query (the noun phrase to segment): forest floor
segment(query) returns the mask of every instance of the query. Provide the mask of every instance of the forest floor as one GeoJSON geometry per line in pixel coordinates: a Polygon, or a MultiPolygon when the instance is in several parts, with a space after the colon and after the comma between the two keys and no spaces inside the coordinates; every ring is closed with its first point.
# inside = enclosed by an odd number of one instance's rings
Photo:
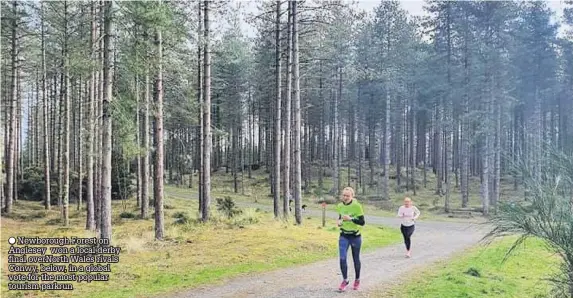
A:
{"type": "MultiPolygon", "coordinates": [[[[172,294],[176,297],[223,297],[232,292],[235,297],[277,297],[281,296],[332,297],[340,280],[337,247],[338,230],[335,225],[336,214],[332,211],[339,199],[326,194],[331,187],[331,179],[325,179],[321,191],[314,180],[303,197],[303,204],[309,205],[303,213],[303,225],[297,226],[291,218],[287,221],[272,219],[272,199],[269,195],[268,176],[259,170],[250,178],[245,177],[238,192],[234,192],[232,176],[221,173],[212,176],[212,217],[207,225],[198,221],[196,179],[193,188],[165,185],[165,241],[154,241],[153,207],[146,219],[141,219],[134,199],[113,202],[113,244],[122,248],[120,263],[114,265],[108,282],[83,283],[74,286],[74,291],[41,292],[23,291],[7,291],[7,279],[2,279],[2,297],[115,297],[145,297],[172,294]],[[218,209],[217,198],[231,197],[242,213],[236,217],[226,218],[218,209]],[[326,227],[321,227],[319,198],[328,199],[326,227]]],[[[485,219],[478,214],[469,219],[451,218],[443,212],[444,197],[435,195],[432,176],[428,175],[428,188],[421,187],[415,196],[412,191],[402,191],[391,181],[390,200],[380,200],[377,190],[367,188],[366,192],[358,195],[365,208],[367,225],[364,231],[363,254],[363,285],[360,296],[393,297],[378,294],[382,291],[390,291],[403,278],[433,267],[436,261],[444,260],[475,245],[485,233],[485,219]],[[395,211],[407,194],[423,212],[413,239],[414,255],[410,260],[403,257],[404,250],[395,211]]],[[[2,217],[0,242],[6,243],[9,236],[61,237],[65,236],[94,237],[95,233],[85,231],[85,206],[78,211],[73,201],[70,206],[70,227],[63,227],[58,207],[46,212],[40,202],[16,201],[13,215],[2,217]]],[[[470,207],[480,206],[476,182],[471,185],[470,207]]],[[[504,198],[514,198],[517,193],[511,192],[510,186],[502,185],[502,193],[508,194],[504,198]]],[[[460,207],[458,190],[451,197],[453,207],[460,207]]],[[[5,256],[9,246],[1,245],[0,253],[5,256]]],[[[7,273],[8,265],[5,258],[1,268],[7,273]]],[[[350,278],[354,274],[350,260],[350,278]]]]}
{"type": "MultiPolygon", "coordinates": [[[[357,292],[350,289],[344,294],[338,294],[337,287],[341,280],[339,269],[338,258],[277,270],[269,273],[253,275],[229,280],[223,285],[202,287],[173,295],[172,297],[303,297],[331,297],[341,295],[350,295],[354,297],[380,297],[381,287],[390,287],[400,281],[400,278],[416,272],[427,266],[477,244],[483,237],[487,231],[487,226],[478,224],[446,222],[422,221],[417,223],[413,239],[413,258],[405,258],[403,244],[397,244],[385,247],[362,255],[361,289],[357,292]]],[[[398,219],[370,215],[365,217],[368,224],[398,227],[399,223],[398,219]]],[[[352,263],[349,259],[349,279],[354,276],[352,263]]],[[[313,211],[309,214],[316,215],[313,211]]],[[[363,237],[369,237],[366,233],[363,237]]]]}

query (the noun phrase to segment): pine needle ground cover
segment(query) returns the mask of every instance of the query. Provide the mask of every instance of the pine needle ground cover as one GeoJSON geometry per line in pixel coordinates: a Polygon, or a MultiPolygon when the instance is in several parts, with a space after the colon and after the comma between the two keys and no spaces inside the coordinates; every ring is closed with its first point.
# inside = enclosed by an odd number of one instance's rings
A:
{"type": "MultiPolygon", "coordinates": [[[[112,265],[109,281],[96,281],[89,283],[74,283],[74,291],[8,291],[6,275],[8,271],[7,254],[9,249],[8,238],[20,236],[35,237],[61,237],[65,236],[94,237],[93,233],[83,230],[85,211],[77,212],[75,206],[70,206],[71,228],[61,228],[59,209],[55,206],[51,211],[46,211],[36,202],[16,201],[13,216],[2,218],[1,248],[3,265],[2,297],[146,297],[207,284],[217,284],[229,278],[248,273],[261,272],[336,257],[338,235],[334,219],[329,219],[325,228],[321,227],[320,219],[305,218],[302,226],[296,226],[291,222],[275,221],[270,213],[252,209],[243,209],[241,213],[230,219],[215,211],[212,223],[204,224],[195,221],[197,204],[188,200],[168,197],[166,201],[166,240],[159,242],[154,240],[153,219],[139,219],[138,210],[133,201],[126,203],[114,202],[113,226],[114,230],[112,245],[121,247],[120,262],[112,265]]],[[[400,242],[401,237],[396,229],[367,225],[364,230],[364,251],[400,242]]]]}

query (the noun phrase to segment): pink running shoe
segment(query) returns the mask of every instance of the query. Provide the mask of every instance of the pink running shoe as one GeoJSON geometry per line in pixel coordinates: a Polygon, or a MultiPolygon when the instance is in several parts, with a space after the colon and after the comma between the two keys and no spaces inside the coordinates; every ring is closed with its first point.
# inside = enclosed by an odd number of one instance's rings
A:
{"type": "Polygon", "coordinates": [[[345,291],[346,287],[349,285],[349,281],[345,280],[343,280],[339,287],[339,291],[345,291]]]}
{"type": "Polygon", "coordinates": [[[359,280],[355,280],[353,286],[353,290],[358,290],[360,285],[360,281],[359,280]]]}

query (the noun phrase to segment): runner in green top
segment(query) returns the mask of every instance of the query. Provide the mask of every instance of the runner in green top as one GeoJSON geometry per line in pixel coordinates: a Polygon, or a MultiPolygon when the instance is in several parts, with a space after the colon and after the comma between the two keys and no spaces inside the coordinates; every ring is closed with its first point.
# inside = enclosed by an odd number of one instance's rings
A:
{"type": "Polygon", "coordinates": [[[352,248],[352,254],[355,271],[355,281],[353,287],[354,291],[358,289],[360,284],[360,273],[361,265],[359,255],[362,242],[361,234],[361,230],[365,223],[364,218],[364,214],[362,206],[354,197],[354,190],[350,187],[343,188],[342,202],[337,205],[337,210],[339,214],[338,222],[341,232],[339,240],[340,267],[343,275],[343,280],[339,288],[340,291],[344,291],[349,284],[348,277],[347,255],[349,246],[352,248]]]}

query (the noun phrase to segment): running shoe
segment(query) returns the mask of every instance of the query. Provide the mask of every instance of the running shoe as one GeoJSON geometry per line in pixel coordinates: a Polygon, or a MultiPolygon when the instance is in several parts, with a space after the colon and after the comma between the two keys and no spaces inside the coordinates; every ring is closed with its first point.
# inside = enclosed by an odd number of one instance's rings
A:
{"type": "Polygon", "coordinates": [[[349,285],[349,281],[345,280],[343,280],[339,287],[339,291],[345,291],[346,287],[349,285]]]}

